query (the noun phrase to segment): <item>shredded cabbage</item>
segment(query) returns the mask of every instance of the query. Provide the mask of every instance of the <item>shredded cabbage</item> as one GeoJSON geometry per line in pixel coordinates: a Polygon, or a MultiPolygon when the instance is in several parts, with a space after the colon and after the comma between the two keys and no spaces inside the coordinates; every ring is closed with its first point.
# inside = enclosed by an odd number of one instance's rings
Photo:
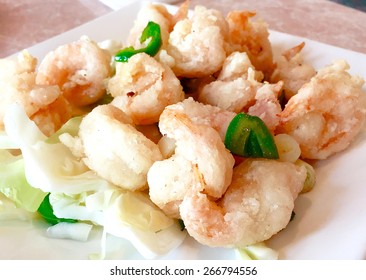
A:
{"type": "Polygon", "coordinates": [[[71,194],[75,194],[87,191],[94,191],[106,189],[110,184],[88,169],[82,162],[72,155],[71,151],[66,146],[59,142],[53,143],[49,143],[46,136],[40,130],[28,117],[20,105],[14,104],[8,110],[4,118],[5,131],[14,142],[20,147],[24,161],[25,171],[26,178],[30,185],[37,187],[46,192],[59,192],[71,194]]]}
{"type": "Polygon", "coordinates": [[[103,191],[93,192],[85,192],[77,194],[51,193],[50,196],[50,203],[52,206],[55,215],[60,218],[76,219],[77,220],[94,222],[92,223],[99,225],[104,225],[104,210],[107,208],[116,192],[118,192],[117,188],[111,188],[103,191]]]}
{"type": "Polygon", "coordinates": [[[113,211],[112,216],[117,215],[118,220],[122,221],[130,226],[137,228],[141,230],[145,230],[149,231],[156,232],[169,227],[174,223],[173,219],[168,217],[158,208],[153,204],[146,194],[138,192],[131,192],[129,191],[119,196],[114,203],[112,207],[113,211]]]}
{"type": "Polygon", "coordinates": [[[143,193],[128,192],[119,196],[110,206],[105,212],[105,221],[104,228],[107,233],[129,240],[145,259],[152,259],[158,256],[164,255],[179,246],[184,240],[186,236],[186,231],[182,231],[180,226],[177,221],[167,217],[163,212],[151,203],[146,203],[143,193]],[[136,203],[134,207],[130,207],[131,203],[136,203]],[[139,214],[135,211],[140,208],[139,214]],[[134,219],[135,215],[139,216],[134,219]]]}
{"type": "MultiPolygon", "coordinates": [[[[127,191],[117,187],[100,177],[86,167],[80,159],[76,158],[66,146],[59,141],[59,135],[66,133],[73,135],[77,134],[81,118],[73,119],[63,126],[59,132],[48,139],[28,117],[21,106],[15,104],[10,107],[5,116],[4,121],[6,135],[3,147],[19,147],[22,154],[18,157],[10,157],[10,153],[5,150],[4,155],[12,160],[1,160],[1,164],[8,167],[9,176],[1,175],[1,181],[10,178],[19,180],[31,190],[42,194],[30,209],[35,210],[42,201],[46,194],[50,193],[49,200],[55,215],[59,218],[66,218],[75,219],[79,221],[104,226],[105,237],[107,233],[130,241],[143,257],[150,259],[167,253],[181,244],[186,236],[186,232],[182,231],[177,221],[168,217],[150,201],[147,194],[127,191]]],[[[81,234],[77,228],[79,223],[66,225],[62,222],[60,226],[49,228],[50,235],[59,238],[68,238],[77,239],[80,233],[83,239],[87,238],[88,234],[81,234]]],[[[29,202],[29,195],[22,190],[16,201],[29,202]]],[[[87,233],[84,227],[83,232],[87,233]]]]}
{"type": "Polygon", "coordinates": [[[61,135],[65,133],[66,133],[72,136],[73,137],[77,136],[79,129],[80,124],[83,118],[82,116],[76,116],[78,117],[74,117],[69,120],[55,133],[49,137],[46,141],[48,143],[58,143],[60,142],[59,137],[61,135]]]}
{"type": "Polygon", "coordinates": [[[55,225],[51,226],[47,229],[47,236],[53,238],[66,239],[70,239],[80,241],[87,241],[93,226],[91,224],[83,223],[70,223],[62,222],[55,225]]]}
{"type": "Polygon", "coordinates": [[[18,220],[25,221],[29,221],[31,220],[35,217],[35,213],[26,211],[25,209],[17,207],[13,201],[8,198],[0,192],[0,221],[18,220]]]}
{"type": "Polygon", "coordinates": [[[0,149],[18,149],[19,147],[6,133],[5,131],[1,130],[0,131],[0,149]]]}
{"type": "MultiPolygon", "coordinates": [[[[179,246],[183,241],[186,236],[186,232],[182,231],[177,221],[168,217],[148,199],[145,193],[126,191],[116,188],[107,191],[91,193],[83,193],[76,195],[68,195],[55,193],[51,193],[50,198],[50,202],[57,217],[77,219],[85,221],[89,221],[95,224],[104,226],[104,239],[107,233],[130,241],[143,257],[147,259],[151,259],[165,254],[179,246]]],[[[102,252],[103,250],[103,243],[106,240],[102,240],[102,252]]],[[[104,256],[105,252],[100,255],[104,256]]]]}
{"type": "Polygon", "coordinates": [[[16,206],[22,208],[27,211],[31,212],[35,212],[47,194],[39,189],[33,187],[29,185],[25,177],[24,170],[24,161],[21,155],[17,156],[13,156],[9,151],[5,150],[0,150],[0,192],[14,202],[16,206]]]}

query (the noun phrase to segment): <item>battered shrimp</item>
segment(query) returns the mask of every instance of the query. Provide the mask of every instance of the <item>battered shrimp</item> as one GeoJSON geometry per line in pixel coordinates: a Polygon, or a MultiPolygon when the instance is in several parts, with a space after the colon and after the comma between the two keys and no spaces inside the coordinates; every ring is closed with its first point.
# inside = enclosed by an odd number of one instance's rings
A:
{"type": "Polygon", "coordinates": [[[74,138],[67,134],[60,135],[60,138],[63,143],[70,148],[74,155],[80,157],[88,167],[96,172],[99,176],[124,189],[133,190],[142,189],[147,186],[147,173],[154,161],[162,160],[162,156],[157,145],[135,129],[130,118],[119,109],[110,104],[97,106],[87,115],[83,119],[80,126],[78,137],[74,138]]]}
{"type": "Polygon", "coordinates": [[[347,71],[350,67],[344,60],[339,60],[321,70],[307,83],[301,87],[297,94],[290,99],[280,116],[281,123],[277,131],[289,134],[294,137],[299,144],[301,149],[301,157],[311,159],[324,159],[347,148],[362,128],[365,118],[366,111],[365,106],[365,93],[361,90],[364,80],[358,76],[351,76],[347,71]]]}
{"type": "Polygon", "coordinates": [[[276,128],[280,122],[280,114],[282,110],[278,97],[283,87],[283,82],[279,81],[278,83],[274,84],[264,83],[256,92],[255,97],[255,101],[254,105],[250,106],[246,113],[251,115],[260,117],[266,125],[270,131],[274,132],[276,128]]]}
{"type": "Polygon", "coordinates": [[[109,92],[114,98],[112,104],[119,108],[132,118],[133,123],[143,125],[157,123],[160,115],[166,106],[180,101],[184,99],[184,93],[180,82],[169,67],[156,61],[154,58],[144,53],[133,55],[126,63],[117,63],[116,68],[116,74],[109,81],[107,87],[109,92]]]}
{"type": "Polygon", "coordinates": [[[248,73],[249,69],[251,69],[253,77],[256,81],[260,81],[264,78],[262,72],[256,71],[249,58],[247,53],[243,52],[234,52],[227,56],[217,78],[217,79],[223,81],[229,81],[234,80],[238,78],[248,78],[248,73]]]}
{"type": "Polygon", "coordinates": [[[313,66],[307,63],[304,63],[304,60],[300,52],[306,44],[304,42],[290,49],[285,51],[278,59],[276,68],[273,73],[271,77],[271,82],[277,82],[282,80],[284,83],[283,91],[284,90],[286,100],[288,100],[297,93],[301,86],[310,81],[311,78],[316,75],[316,71],[313,66]]]}
{"type": "Polygon", "coordinates": [[[111,75],[110,56],[108,51],[102,49],[93,41],[86,37],[82,37],[77,41],[63,45],[52,51],[47,54],[40,64],[36,78],[36,83],[43,85],[58,85],[60,88],[64,97],[72,104],[76,106],[83,106],[92,104],[99,100],[105,93],[105,80],[111,75]]]}
{"type": "Polygon", "coordinates": [[[147,177],[149,188],[149,195],[151,200],[168,216],[174,218],[180,218],[179,207],[185,195],[192,186],[198,183],[194,174],[195,165],[183,156],[175,154],[165,160],[161,161],[157,161],[153,164],[148,172],[148,177],[147,177]]]}
{"type": "Polygon", "coordinates": [[[278,100],[278,96],[282,89],[283,84],[282,80],[276,84],[261,83],[256,80],[263,77],[261,72],[255,71],[246,53],[233,52],[226,60],[223,67],[218,76],[218,79],[204,86],[198,95],[198,100],[203,103],[220,107],[220,108],[238,113],[243,111],[261,118],[272,132],[279,123],[279,118],[278,114],[282,111],[278,100]]]}
{"type": "Polygon", "coordinates": [[[221,197],[226,190],[231,181],[234,159],[230,152],[226,149],[220,135],[212,126],[222,121],[224,126],[229,124],[227,121],[232,119],[234,113],[220,115],[220,109],[203,105],[190,99],[167,107],[161,115],[159,125],[161,133],[170,138],[175,140],[175,152],[173,156],[163,161],[154,163],[148,173],[148,177],[149,191],[152,201],[160,207],[168,216],[179,217],[178,207],[187,192],[196,182],[195,173],[194,169],[198,169],[206,183],[204,192],[215,198],[221,197]],[[220,116],[214,117],[209,113],[215,113],[220,116]]]}
{"type": "Polygon", "coordinates": [[[50,136],[53,134],[65,124],[72,116],[72,109],[68,101],[61,95],[51,103],[46,106],[44,106],[37,111],[37,112],[30,116],[30,119],[34,121],[36,124],[46,136],[50,136]]]}
{"type": "Polygon", "coordinates": [[[175,74],[179,77],[187,77],[194,78],[201,77],[213,74],[221,68],[226,57],[225,44],[225,39],[227,31],[227,24],[223,16],[218,10],[208,9],[202,6],[196,6],[193,13],[192,17],[177,22],[172,32],[170,33],[168,45],[166,49],[167,53],[174,61],[172,68],[175,74]]]}
{"type": "Polygon", "coordinates": [[[266,240],[287,226],[294,207],[294,202],[302,188],[306,178],[306,169],[292,163],[263,159],[248,159],[234,168],[233,179],[231,184],[224,195],[220,200],[215,201],[208,195],[204,193],[205,183],[202,181],[188,192],[180,205],[180,215],[189,234],[199,242],[205,245],[215,247],[236,247],[240,248],[266,240]]]}
{"type": "Polygon", "coordinates": [[[16,103],[21,104],[28,116],[36,123],[43,133],[49,136],[62,126],[71,116],[71,111],[68,103],[63,97],[58,86],[45,86],[36,84],[36,73],[37,59],[30,55],[28,51],[24,50],[18,55],[16,59],[4,59],[0,60],[0,94],[1,98],[0,107],[0,128],[3,128],[3,119],[7,109],[11,104],[16,103]]]}
{"type": "Polygon", "coordinates": [[[228,43],[226,47],[228,53],[235,51],[246,52],[254,66],[256,70],[262,71],[267,79],[269,78],[275,66],[273,60],[273,56],[271,44],[269,40],[269,34],[267,24],[261,20],[253,21],[249,19],[257,15],[253,12],[245,11],[233,11],[228,14],[226,19],[229,27],[229,36],[228,43]]]}
{"type": "Polygon", "coordinates": [[[165,6],[156,4],[147,4],[141,8],[137,15],[137,17],[131,30],[128,36],[127,41],[128,44],[137,48],[141,47],[140,37],[144,29],[149,21],[153,21],[160,26],[162,41],[162,46],[163,48],[167,45],[169,37],[170,32],[173,27],[173,16],[170,14],[165,6]]]}
{"type": "Polygon", "coordinates": [[[229,124],[236,114],[236,113],[230,111],[224,110],[216,106],[206,105],[194,100],[193,98],[189,97],[183,101],[173,105],[168,108],[172,111],[175,111],[185,115],[190,119],[191,119],[194,124],[208,126],[214,128],[219,134],[223,142],[224,141],[227,128],[229,124]]]}

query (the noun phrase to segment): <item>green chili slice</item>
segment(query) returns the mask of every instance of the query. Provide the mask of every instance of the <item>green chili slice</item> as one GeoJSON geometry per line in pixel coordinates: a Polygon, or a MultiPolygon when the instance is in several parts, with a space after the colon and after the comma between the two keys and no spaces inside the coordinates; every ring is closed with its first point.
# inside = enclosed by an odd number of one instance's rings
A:
{"type": "Polygon", "coordinates": [[[135,49],[131,46],[121,50],[115,55],[115,61],[120,62],[128,62],[129,58],[138,53],[142,53],[142,52],[146,53],[151,56],[155,56],[159,50],[162,44],[161,34],[161,30],[159,25],[153,21],[149,21],[147,25],[144,29],[140,38],[140,42],[141,44],[145,42],[150,38],[150,40],[145,48],[135,49]]]}
{"type": "Polygon", "coordinates": [[[49,196],[51,194],[47,194],[47,195],[42,202],[39,207],[37,211],[45,220],[47,222],[53,225],[54,225],[61,222],[65,222],[74,223],[78,221],[73,219],[59,218],[54,215],[53,209],[51,203],[50,205],[49,196]]]}
{"type": "Polygon", "coordinates": [[[225,138],[225,146],[234,154],[244,157],[278,159],[279,157],[278,152],[272,135],[263,121],[259,117],[253,116],[243,113],[239,113],[233,118],[228,127],[225,138]]]}

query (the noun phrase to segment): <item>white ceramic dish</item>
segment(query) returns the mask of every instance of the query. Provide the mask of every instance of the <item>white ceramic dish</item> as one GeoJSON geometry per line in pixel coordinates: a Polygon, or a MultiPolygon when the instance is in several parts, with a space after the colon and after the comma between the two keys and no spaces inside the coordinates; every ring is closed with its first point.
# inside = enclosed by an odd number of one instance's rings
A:
{"type": "MultiPolygon", "coordinates": [[[[269,246],[279,251],[281,259],[365,259],[366,255],[366,134],[364,130],[349,149],[325,161],[318,163],[316,168],[317,176],[317,182],[314,190],[307,194],[302,195],[297,199],[295,208],[296,216],[287,228],[274,237],[268,242],[269,246]]],[[[50,239],[45,236],[45,225],[32,222],[2,222],[0,226],[0,259],[88,259],[90,254],[99,253],[100,247],[100,232],[93,232],[89,241],[81,242],[68,240],[50,239]]],[[[142,5],[139,1],[127,1],[124,7],[119,10],[37,45],[29,48],[30,53],[41,59],[47,52],[62,44],[76,40],[82,35],[87,35],[96,41],[102,41],[106,39],[114,39],[123,41],[132,25],[136,15],[142,5]]],[[[305,60],[311,62],[317,68],[330,64],[334,59],[343,58],[349,62],[352,74],[359,74],[366,79],[366,55],[286,34],[271,31],[270,39],[275,50],[279,51],[305,41],[306,45],[304,52],[305,60]]],[[[230,249],[210,248],[200,245],[190,238],[185,241],[178,249],[163,257],[165,259],[235,259],[235,251],[230,249]]],[[[129,243],[110,237],[108,243],[108,259],[137,259],[142,258],[129,243]]]]}

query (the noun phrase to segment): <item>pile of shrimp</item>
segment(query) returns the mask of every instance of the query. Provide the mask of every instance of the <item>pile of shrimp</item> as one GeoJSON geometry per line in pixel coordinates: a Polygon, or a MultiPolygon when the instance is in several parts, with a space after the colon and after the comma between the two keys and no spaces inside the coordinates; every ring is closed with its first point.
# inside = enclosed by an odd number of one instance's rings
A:
{"type": "Polygon", "coordinates": [[[112,61],[117,51],[106,48],[85,36],[74,42],[61,46],[47,54],[40,63],[25,50],[14,60],[6,59],[0,60],[0,128],[8,106],[15,102],[22,104],[27,114],[47,136],[53,135],[69,118],[82,115],[83,119],[77,136],[62,134],[61,141],[96,174],[123,189],[148,193],[151,199],[167,216],[182,220],[189,235],[206,246],[240,248],[267,240],[287,226],[293,212],[296,199],[302,192],[309,172],[303,163],[326,159],[346,149],[362,129],[366,113],[362,77],[349,75],[347,62],[341,59],[319,70],[303,60],[302,53],[304,42],[285,51],[278,57],[274,57],[267,24],[250,11],[232,11],[225,16],[219,11],[201,6],[194,7],[190,14],[188,0],[172,15],[164,5],[148,4],[140,10],[124,46],[142,47],[139,38],[148,21],[153,21],[161,27],[162,44],[158,53],[153,57],[145,53],[134,54],[126,63],[112,61]],[[279,152],[279,159],[245,158],[234,155],[225,147],[224,140],[230,121],[240,112],[260,117],[264,122],[273,136],[279,152]],[[102,102],[107,96],[112,102],[102,102]]]}

